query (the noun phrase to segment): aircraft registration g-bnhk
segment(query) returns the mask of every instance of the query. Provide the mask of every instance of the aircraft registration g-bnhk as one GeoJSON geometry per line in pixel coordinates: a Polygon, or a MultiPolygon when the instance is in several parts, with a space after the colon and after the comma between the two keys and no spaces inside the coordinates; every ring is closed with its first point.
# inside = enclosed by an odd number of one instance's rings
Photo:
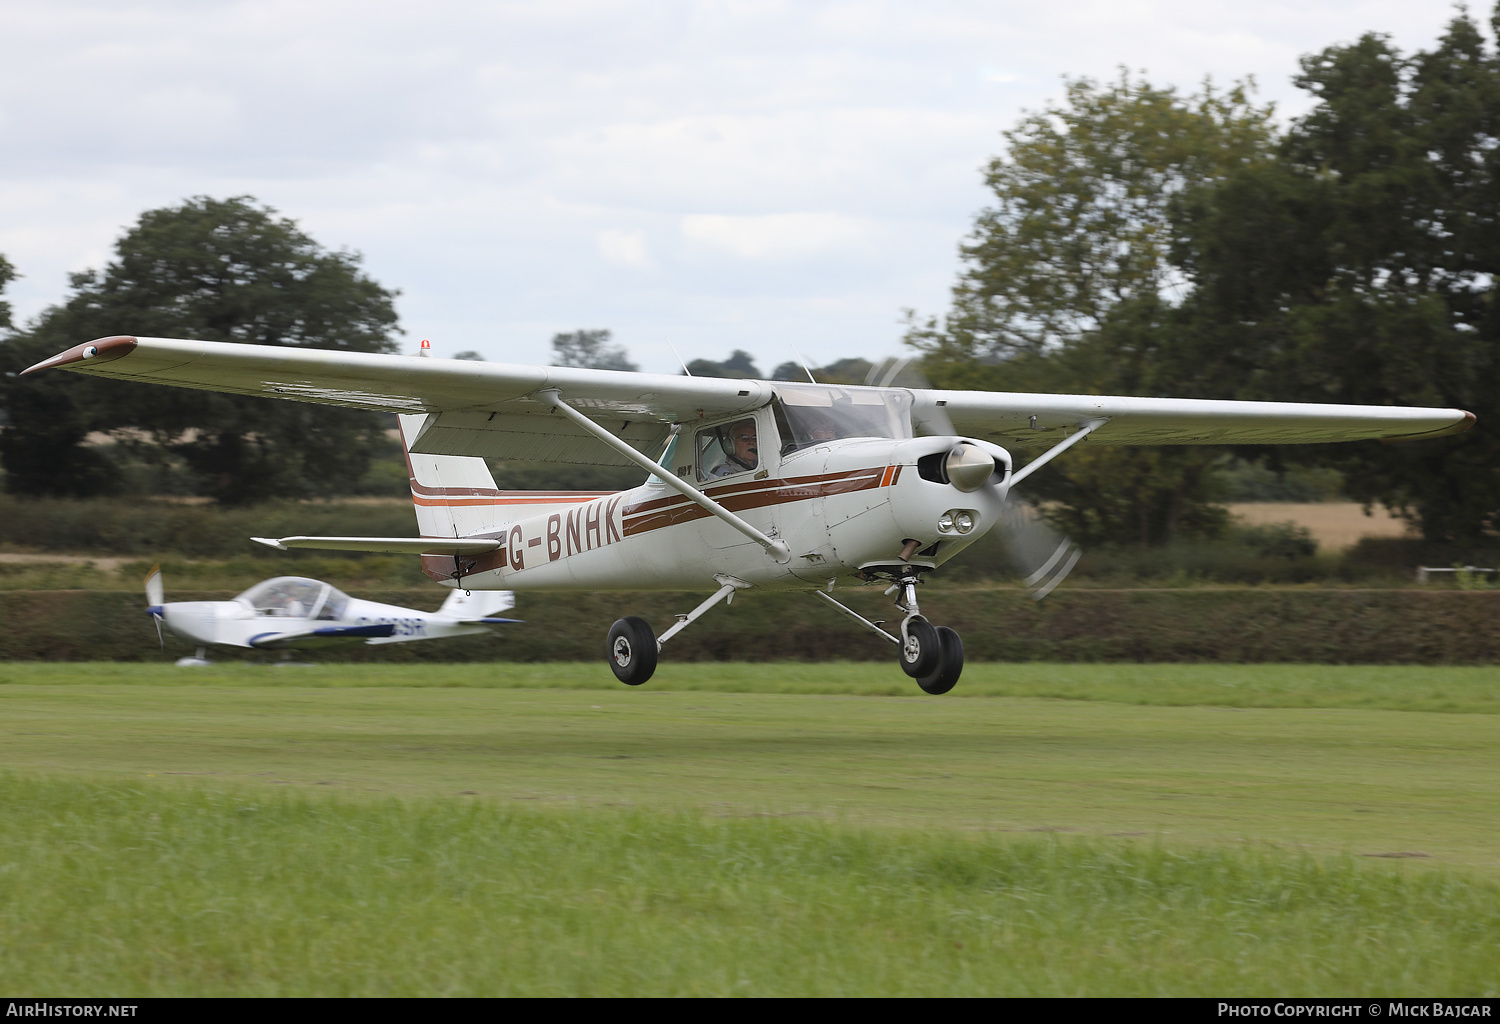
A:
{"type": "MultiPolygon", "coordinates": [[[[419,553],[427,576],[448,586],[476,590],[717,590],[658,637],[640,617],[620,618],[608,631],[607,658],[618,679],[634,686],[652,677],[661,646],[720,601],[743,589],[811,592],[896,646],[901,667],[929,694],[951,690],[963,667],[963,645],[954,630],[927,622],[916,595],[923,578],[1001,523],[1011,492],[1031,474],[1075,444],[1267,444],[1429,438],[1465,431],[1475,417],[1463,410],[985,392],[720,379],[557,367],[537,367],[285,347],[119,336],[78,345],[25,371],[58,368],[96,376],[399,413],[420,538],[292,537],[259,540],[274,547],[419,553]],[[643,484],[618,493],[497,490],[484,458],[637,466],[646,474],[643,484]],[[841,586],[885,584],[903,615],[894,634],[854,612],[832,596],[841,586]],[[1016,471],[1009,448],[1039,449],[1040,454],[1016,471]]],[[[1077,557],[1060,545],[1032,578],[1060,577],[1077,557]]]]}

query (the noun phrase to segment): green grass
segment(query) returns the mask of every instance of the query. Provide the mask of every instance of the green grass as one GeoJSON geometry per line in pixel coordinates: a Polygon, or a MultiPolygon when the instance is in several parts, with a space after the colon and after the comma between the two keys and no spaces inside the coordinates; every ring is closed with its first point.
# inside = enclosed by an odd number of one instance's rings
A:
{"type": "MultiPolygon", "coordinates": [[[[1500,714],[1500,670],[1490,666],[1138,664],[973,663],[966,666],[960,685],[945,700],[979,697],[1020,697],[1162,706],[1209,706],[1243,708],[1346,708],[1500,714]]],[[[626,692],[601,661],[580,663],[495,663],[396,665],[330,663],[283,668],[239,663],[218,664],[206,669],[181,670],[166,664],[0,662],[0,686],[93,684],[171,686],[342,687],[570,689],[626,692]]],[[[915,685],[888,662],[674,663],[665,660],[643,692],[696,692],[917,697],[915,685]]]]}
{"type": "Polygon", "coordinates": [[[806,821],[708,820],[695,815],[589,810],[550,812],[462,799],[356,804],[288,795],[8,778],[0,791],[0,988],[29,994],[208,995],[1137,995],[1495,994],[1500,970],[1500,889],[1449,874],[1402,874],[1274,850],[1173,852],[1151,843],[1000,840],[949,833],[877,832],[806,821]]]}
{"type": "Polygon", "coordinates": [[[679,994],[1494,995],[1500,992],[1500,770],[1491,669],[975,664],[952,698],[924,698],[888,665],[720,665],[666,665],[647,688],[620,688],[600,665],[336,666],[293,668],[0,664],[0,989],[29,994],[679,994]]]}

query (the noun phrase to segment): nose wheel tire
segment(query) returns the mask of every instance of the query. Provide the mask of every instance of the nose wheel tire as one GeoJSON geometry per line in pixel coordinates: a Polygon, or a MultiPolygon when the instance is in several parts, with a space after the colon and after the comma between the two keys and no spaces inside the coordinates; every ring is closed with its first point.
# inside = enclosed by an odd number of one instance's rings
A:
{"type": "Polygon", "coordinates": [[[641,617],[629,616],[616,621],[608,632],[606,656],[617,679],[623,683],[634,686],[643,684],[651,678],[657,666],[658,650],[655,636],[649,624],[641,617]]]}
{"type": "Polygon", "coordinates": [[[903,670],[911,677],[920,679],[933,673],[938,669],[941,656],[941,648],[938,631],[923,618],[913,618],[906,624],[906,639],[902,645],[899,659],[903,670]]]}
{"type": "Polygon", "coordinates": [[[918,684],[923,691],[932,695],[939,695],[949,692],[960,678],[964,664],[964,649],[959,635],[949,627],[943,626],[936,629],[940,650],[939,666],[929,675],[918,677],[918,684]]]}

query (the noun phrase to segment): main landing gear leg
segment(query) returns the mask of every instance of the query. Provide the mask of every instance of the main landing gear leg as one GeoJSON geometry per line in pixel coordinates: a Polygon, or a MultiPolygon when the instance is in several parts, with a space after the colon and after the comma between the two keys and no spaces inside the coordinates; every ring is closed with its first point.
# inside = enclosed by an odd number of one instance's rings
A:
{"type": "Polygon", "coordinates": [[[650,679],[656,669],[659,651],[666,641],[684,629],[721,601],[732,603],[733,593],[752,585],[734,577],[719,573],[714,579],[722,585],[718,591],[690,612],[678,615],[678,621],[659,637],[653,635],[650,625],[644,619],[634,616],[623,618],[615,622],[608,634],[606,656],[617,679],[628,685],[641,685],[650,679]]]}
{"type": "Polygon", "coordinates": [[[179,667],[197,667],[210,665],[211,663],[207,658],[207,647],[199,645],[196,649],[195,656],[179,658],[174,664],[179,667]]]}
{"type": "Polygon", "coordinates": [[[916,679],[922,691],[936,695],[950,691],[959,679],[964,665],[964,649],[959,635],[949,627],[934,627],[921,615],[916,596],[917,577],[904,577],[888,590],[886,594],[899,593],[896,605],[906,613],[901,624],[901,636],[896,636],[850,609],[823,591],[815,592],[819,598],[899,647],[899,660],[904,672],[916,679]]]}

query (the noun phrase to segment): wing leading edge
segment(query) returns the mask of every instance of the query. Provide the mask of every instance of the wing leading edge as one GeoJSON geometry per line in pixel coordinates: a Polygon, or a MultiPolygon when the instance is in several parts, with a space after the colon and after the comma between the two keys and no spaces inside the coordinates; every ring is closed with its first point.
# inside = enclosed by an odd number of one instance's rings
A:
{"type": "MultiPolygon", "coordinates": [[[[413,452],[523,458],[527,455],[558,461],[625,464],[620,456],[579,429],[573,438],[569,424],[532,395],[545,388],[556,388],[567,403],[647,451],[666,438],[668,424],[751,411],[773,398],[775,382],[749,381],[433,359],[300,348],[119,336],[78,345],[23,372],[54,368],[137,381],[383,411],[429,414],[413,452]]],[[[917,409],[942,407],[959,433],[1019,446],[1051,446],[1085,420],[1105,419],[1088,441],[1109,444],[1290,444],[1373,439],[1406,440],[1460,433],[1474,423],[1474,415],[1459,409],[1414,408],[930,390],[913,390],[917,409]]]]}

